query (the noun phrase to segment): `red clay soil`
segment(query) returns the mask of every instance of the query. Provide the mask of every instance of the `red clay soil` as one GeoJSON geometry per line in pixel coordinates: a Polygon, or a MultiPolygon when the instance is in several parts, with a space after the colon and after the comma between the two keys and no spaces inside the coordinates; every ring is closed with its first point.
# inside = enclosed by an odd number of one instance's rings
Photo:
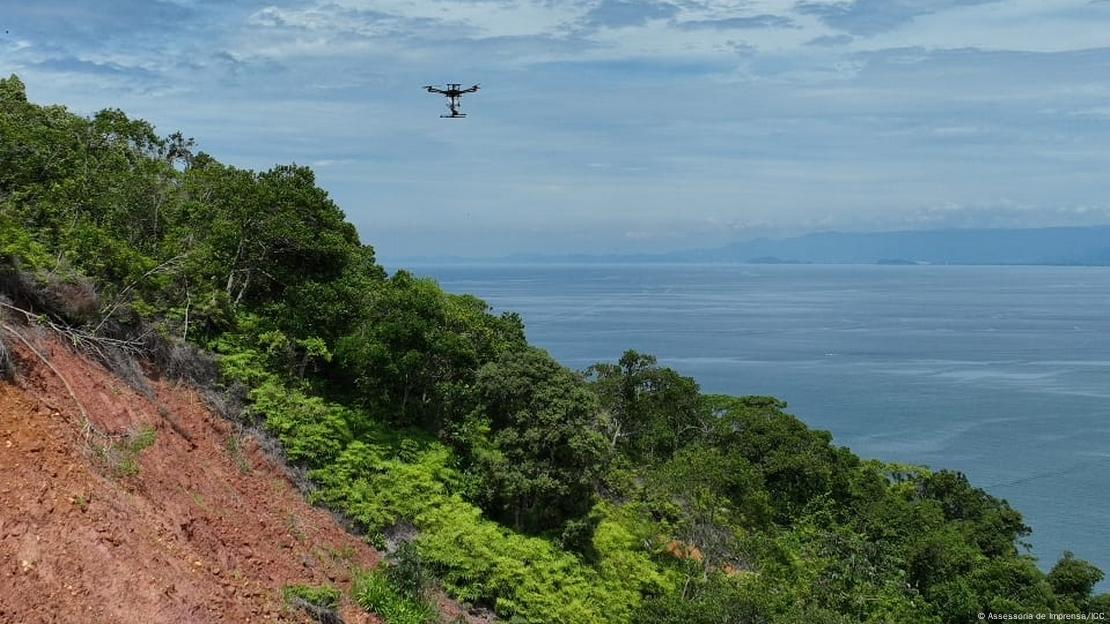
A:
{"type": "MultiPolygon", "coordinates": [[[[65,376],[92,423],[100,430],[119,437],[150,426],[156,433],[153,445],[137,454],[137,474],[124,475],[96,455],[97,440],[81,434],[81,411],[60,378],[25,347],[15,349],[21,366],[17,385],[0,381],[0,623],[104,624],[306,622],[308,616],[285,605],[281,588],[293,584],[328,584],[348,590],[353,569],[376,566],[379,555],[365,543],[344,531],[327,512],[309,506],[288,478],[249,437],[237,453],[227,444],[234,426],[210,412],[194,390],[166,382],[150,382],[156,398],[151,401],[102,368],[78,356],[54,341],[38,340],[35,347],[65,376]]],[[[348,624],[377,621],[346,603],[341,613],[348,624]]]]}

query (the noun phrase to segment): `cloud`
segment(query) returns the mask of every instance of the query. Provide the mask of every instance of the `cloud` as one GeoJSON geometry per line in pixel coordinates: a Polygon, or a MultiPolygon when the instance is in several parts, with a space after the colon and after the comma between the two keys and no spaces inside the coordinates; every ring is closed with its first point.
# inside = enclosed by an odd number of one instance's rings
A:
{"type": "Polygon", "coordinates": [[[656,20],[672,18],[680,12],[679,7],[668,2],[661,2],[653,0],[603,0],[585,15],[585,21],[589,26],[614,28],[643,25],[650,20],[656,20]]]}
{"type": "Polygon", "coordinates": [[[333,4],[315,4],[301,8],[283,8],[268,6],[252,13],[244,21],[260,35],[302,42],[313,42],[327,50],[328,43],[334,43],[340,51],[352,41],[363,40],[381,41],[438,38],[459,39],[478,35],[480,30],[460,20],[447,17],[436,18],[420,16],[409,16],[374,10],[340,6],[333,4]]]}
{"type": "Polygon", "coordinates": [[[852,42],[855,38],[849,35],[843,34],[838,35],[828,35],[817,37],[806,42],[806,45],[822,47],[834,47],[846,45],[852,42]]]}
{"type": "Polygon", "coordinates": [[[715,19],[686,21],[677,23],[680,28],[696,30],[707,29],[724,30],[747,29],[766,29],[799,28],[793,19],[784,16],[767,14],[760,15],[715,19]]]}
{"type": "Polygon", "coordinates": [[[966,203],[949,202],[921,207],[906,215],[902,222],[905,226],[919,229],[968,228],[1008,228],[1100,225],[1110,222],[1110,205],[1081,203],[1077,204],[1039,205],[1002,197],[994,200],[966,203]]]}
{"type": "Polygon", "coordinates": [[[34,2],[6,2],[3,11],[4,29],[14,36],[36,39],[49,38],[59,45],[71,46],[76,45],[103,48],[113,42],[157,32],[169,32],[178,31],[198,17],[199,13],[192,8],[175,3],[158,0],[124,0],[96,3],[81,3],[64,0],[38,0],[34,2]]]}
{"type": "Polygon", "coordinates": [[[301,8],[282,8],[274,6],[268,6],[252,13],[246,19],[247,25],[261,28],[291,30],[309,32],[345,32],[372,35],[409,32],[417,26],[440,23],[436,20],[422,19],[408,19],[375,10],[357,9],[330,4],[322,4],[301,8]]]}
{"type": "Polygon", "coordinates": [[[145,81],[158,78],[156,73],[140,67],[131,67],[109,62],[94,62],[72,57],[57,57],[30,64],[31,68],[48,72],[130,77],[138,81],[145,81]]]}
{"type": "Polygon", "coordinates": [[[796,10],[802,14],[816,16],[832,28],[863,36],[870,35],[891,30],[920,16],[944,11],[949,9],[997,2],[1001,0],[846,0],[820,1],[802,0],[795,5],[796,10]]]}

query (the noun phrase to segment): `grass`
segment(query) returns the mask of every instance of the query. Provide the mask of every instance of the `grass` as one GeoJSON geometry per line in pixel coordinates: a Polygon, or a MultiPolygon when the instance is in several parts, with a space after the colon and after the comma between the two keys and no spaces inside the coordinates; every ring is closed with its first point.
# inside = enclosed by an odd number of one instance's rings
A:
{"type": "Polygon", "coordinates": [[[352,588],[353,598],[362,608],[381,617],[388,624],[430,624],[437,620],[437,611],[421,598],[404,594],[391,584],[386,575],[378,570],[356,576],[352,588]]]}
{"type": "Polygon", "coordinates": [[[91,443],[93,454],[98,463],[112,476],[118,478],[131,477],[136,475],[140,472],[139,457],[142,452],[154,444],[156,440],[156,431],[151,427],[146,426],[139,428],[133,429],[116,441],[109,438],[106,443],[91,443]]]}
{"type": "Polygon", "coordinates": [[[330,609],[336,609],[339,605],[341,594],[339,590],[331,586],[288,585],[283,588],[283,597],[286,602],[291,604],[298,598],[314,606],[330,609]]]}
{"type": "Polygon", "coordinates": [[[325,556],[335,563],[345,564],[350,565],[356,558],[358,553],[353,546],[347,545],[338,548],[334,548],[326,545],[322,550],[321,555],[317,557],[323,562],[325,556]]]}
{"type": "Polygon", "coordinates": [[[336,612],[342,595],[338,589],[330,586],[289,585],[283,588],[283,597],[289,608],[301,610],[307,613],[311,619],[321,624],[342,624],[342,620],[336,612]]]}
{"type": "Polygon", "coordinates": [[[304,542],[306,538],[306,535],[302,527],[302,521],[296,513],[290,512],[287,521],[287,529],[290,536],[291,536],[299,542],[304,542]]]}
{"type": "Polygon", "coordinates": [[[252,466],[246,457],[243,451],[243,436],[238,433],[231,433],[227,438],[225,442],[225,449],[242,474],[250,474],[252,470],[252,466]]]}
{"type": "Polygon", "coordinates": [[[71,501],[79,510],[83,512],[87,510],[90,501],[89,498],[82,494],[75,494],[71,499],[71,501]]]}

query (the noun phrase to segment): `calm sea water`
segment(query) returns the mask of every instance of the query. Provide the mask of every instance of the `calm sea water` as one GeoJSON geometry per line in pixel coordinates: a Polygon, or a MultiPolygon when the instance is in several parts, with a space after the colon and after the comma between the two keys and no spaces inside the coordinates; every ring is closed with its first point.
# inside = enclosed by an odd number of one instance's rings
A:
{"type": "Polygon", "coordinates": [[[415,273],[434,277],[449,291],[477,294],[498,309],[522,313],[530,339],[573,369],[616,358],[629,347],[657,355],[661,362],[697,379],[710,392],[775,395],[788,401],[792,412],[813,427],[825,429],[862,456],[962,470],[976,484],[1013,503],[1033,529],[1033,552],[1049,567],[1066,548],[1110,571],[1110,268],[1060,267],[786,266],[622,265],[586,266],[422,265],[408,267],[415,273]]]}

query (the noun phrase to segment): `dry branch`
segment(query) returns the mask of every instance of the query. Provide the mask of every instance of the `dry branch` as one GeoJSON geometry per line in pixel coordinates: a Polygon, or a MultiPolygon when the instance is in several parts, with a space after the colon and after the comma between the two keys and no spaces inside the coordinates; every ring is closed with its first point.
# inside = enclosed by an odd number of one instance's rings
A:
{"type": "Polygon", "coordinates": [[[29,324],[37,324],[45,327],[53,331],[62,337],[77,350],[90,355],[94,355],[104,362],[110,362],[106,349],[115,348],[132,355],[139,355],[143,350],[143,344],[139,339],[123,340],[95,335],[89,332],[72,327],[61,325],[46,317],[4,302],[0,301],[0,307],[21,313],[29,324]]]}
{"type": "Polygon", "coordinates": [[[0,337],[0,380],[9,381],[13,381],[16,376],[16,372],[13,357],[1,335],[0,337]]]}
{"type": "Polygon", "coordinates": [[[85,408],[78,398],[72,387],[64,375],[40,352],[19,332],[7,324],[0,324],[1,327],[21,342],[51,370],[62,382],[73,401],[78,407],[83,420],[86,424],[90,422],[85,408]]]}

